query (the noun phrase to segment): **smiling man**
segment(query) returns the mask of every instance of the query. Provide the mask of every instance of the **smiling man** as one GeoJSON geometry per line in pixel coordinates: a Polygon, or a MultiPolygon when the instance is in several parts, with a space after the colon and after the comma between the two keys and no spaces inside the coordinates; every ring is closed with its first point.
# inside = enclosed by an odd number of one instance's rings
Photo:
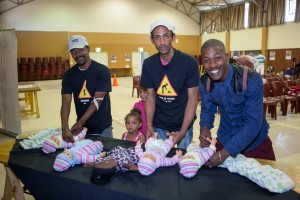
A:
{"type": "Polygon", "coordinates": [[[68,44],[69,50],[76,64],[65,72],[62,82],[62,88],[61,92],[62,96],[61,117],[62,133],[64,140],[68,142],[74,142],[73,135],[77,135],[82,130],[83,126],[88,128],[87,134],[95,134],[100,136],[112,138],[112,122],[110,98],[109,92],[111,92],[111,81],[109,69],[105,66],[90,59],[89,53],[90,49],[87,39],[80,35],[74,35],[69,39],[68,44]],[[73,95],[75,107],[76,108],[77,120],[75,124],[70,129],[68,124],[71,107],[72,95],[73,95]]]}
{"type": "Polygon", "coordinates": [[[210,145],[211,133],[210,131],[213,127],[217,107],[220,111],[220,124],[217,133],[217,151],[205,165],[215,167],[223,163],[228,156],[236,157],[237,154],[243,154],[247,157],[275,160],[275,157],[271,141],[268,135],[269,126],[264,115],[263,108],[263,83],[259,74],[252,69],[237,65],[232,65],[227,62],[228,58],[224,45],[220,40],[212,39],[205,42],[202,46],[201,50],[203,65],[206,72],[201,78],[199,85],[199,91],[201,95],[200,132],[199,140],[202,147],[207,147],[210,145]]]}
{"type": "Polygon", "coordinates": [[[199,81],[199,70],[197,60],[189,55],[173,48],[172,43],[176,38],[174,31],[176,26],[165,20],[157,20],[150,26],[151,40],[158,52],[144,61],[142,69],[141,84],[143,86],[147,89],[148,96],[145,105],[147,124],[147,137],[152,137],[154,132],[158,132],[158,139],[165,139],[171,135],[175,138],[175,142],[179,148],[186,148],[192,140],[193,134],[193,123],[196,117],[197,97],[197,88],[199,81]]]}

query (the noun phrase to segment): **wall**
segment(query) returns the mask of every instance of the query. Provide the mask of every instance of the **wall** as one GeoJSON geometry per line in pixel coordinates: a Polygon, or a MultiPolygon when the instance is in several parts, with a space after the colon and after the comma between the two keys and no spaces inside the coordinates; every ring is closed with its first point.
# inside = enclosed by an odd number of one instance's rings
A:
{"type": "Polygon", "coordinates": [[[235,31],[230,31],[230,51],[249,50],[259,50],[261,49],[262,39],[262,32],[261,28],[255,28],[253,29],[247,29],[235,31]]]}
{"type": "Polygon", "coordinates": [[[117,54],[117,63],[109,63],[109,67],[117,67],[121,68],[128,64],[125,60],[125,54],[131,54],[131,52],[136,52],[139,47],[143,47],[145,52],[149,52],[151,55],[157,52],[150,40],[149,27],[154,20],[162,18],[167,19],[173,23],[176,27],[175,32],[179,43],[174,42],[174,47],[192,55],[199,55],[199,25],[188,17],[174,9],[164,4],[154,0],[100,0],[90,0],[87,2],[79,0],[72,0],[72,4],[69,0],[55,0],[47,1],[37,0],[8,11],[0,16],[3,23],[2,27],[15,29],[18,41],[18,57],[58,57],[69,58],[72,66],[74,63],[67,50],[67,41],[70,36],[76,34],[81,34],[87,37],[91,47],[91,51],[95,51],[95,47],[101,47],[103,52],[107,52],[110,59],[111,54],[117,54]]]}
{"type": "Polygon", "coordinates": [[[150,25],[154,20],[162,18],[171,21],[176,27],[176,33],[180,35],[200,35],[199,25],[187,16],[173,8],[155,0],[90,0],[86,1],[78,0],[53,0],[49,1],[41,0],[36,0],[6,12],[0,16],[3,20],[3,28],[13,28],[17,30],[42,31],[98,32],[117,33],[129,33],[148,34],[149,32],[150,25]]]}
{"type": "Polygon", "coordinates": [[[268,28],[268,49],[280,49],[295,48],[299,48],[300,46],[299,34],[300,32],[300,23],[288,23],[283,25],[277,26],[272,26],[268,28]]]}

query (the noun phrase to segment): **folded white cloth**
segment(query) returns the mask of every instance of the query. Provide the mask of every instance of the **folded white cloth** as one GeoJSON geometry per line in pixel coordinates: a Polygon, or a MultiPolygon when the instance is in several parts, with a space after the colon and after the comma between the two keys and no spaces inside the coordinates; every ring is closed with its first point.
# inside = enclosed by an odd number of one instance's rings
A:
{"type": "Polygon", "coordinates": [[[246,177],[257,184],[261,187],[275,193],[283,193],[292,189],[295,187],[295,183],[291,179],[291,178],[281,171],[273,168],[269,165],[262,165],[256,160],[252,158],[247,158],[239,153],[236,158],[228,157],[219,167],[227,168],[230,172],[237,173],[241,175],[246,177]]]}
{"type": "Polygon", "coordinates": [[[62,133],[61,129],[55,128],[48,128],[39,132],[28,137],[28,138],[21,141],[20,140],[20,144],[22,148],[27,149],[39,148],[44,144],[42,143],[53,135],[61,135],[62,133]]]}

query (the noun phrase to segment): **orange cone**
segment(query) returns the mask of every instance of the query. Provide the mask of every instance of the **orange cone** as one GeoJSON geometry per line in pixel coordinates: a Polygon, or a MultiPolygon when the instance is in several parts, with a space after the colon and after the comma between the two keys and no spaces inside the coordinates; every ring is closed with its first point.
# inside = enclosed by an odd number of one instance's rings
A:
{"type": "Polygon", "coordinates": [[[116,74],[114,74],[113,85],[111,86],[119,86],[117,79],[116,74]]]}

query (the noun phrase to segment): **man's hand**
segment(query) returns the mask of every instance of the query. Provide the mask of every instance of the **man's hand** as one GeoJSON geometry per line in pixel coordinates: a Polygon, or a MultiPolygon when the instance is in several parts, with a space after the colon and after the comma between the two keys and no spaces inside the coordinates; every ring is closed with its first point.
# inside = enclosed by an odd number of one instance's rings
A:
{"type": "Polygon", "coordinates": [[[70,130],[69,129],[65,129],[65,131],[63,128],[62,133],[62,137],[64,141],[68,142],[72,142],[73,143],[74,142],[74,138],[70,130]]]}
{"type": "Polygon", "coordinates": [[[169,132],[166,134],[170,137],[173,137],[174,145],[179,143],[185,136],[185,133],[182,133],[178,131],[174,132],[169,132]]]}
{"type": "Polygon", "coordinates": [[[215,153],[205,164],[205,166],[213,167],[217,167],[223,163],[230,155],[225,149],[222,149],[222,150],[215,153]]]}
{"type": "Polygon", "coordinates": [[[71,133],[74,135],[77,135],[82,131],[83,127],[83,126],[79,120],[78,122],[77,122],[73,125],[71,129],[71,133]]]}
{"type": "Polygon", "coordinates": [[[153,128],[149,128],[149,130],[147,127],[146,136],[146,140],[147,140],[154,135],[154,133],[153,128]]]}
{"type": "Polygon", "coordinates": [[[211,133],[206,127],[204,127],[201,132],[199,137],[200,143],[200,147],[202,148],[204,147],[208,147],[210,144],[211,138],[212,140],[211,133]]]}

